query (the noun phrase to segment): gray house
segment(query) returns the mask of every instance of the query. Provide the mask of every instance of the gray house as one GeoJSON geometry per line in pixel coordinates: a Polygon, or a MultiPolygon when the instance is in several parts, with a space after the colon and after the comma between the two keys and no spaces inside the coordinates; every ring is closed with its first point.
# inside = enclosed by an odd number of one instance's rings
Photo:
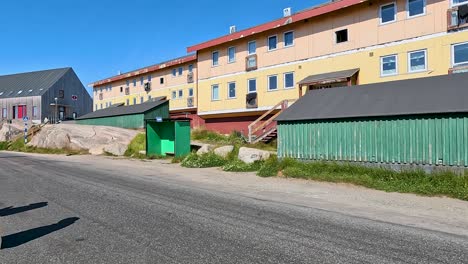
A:
{"type": "Polygon", "coordinates": [[[61,68],[48,70],[8,75],[0,76],[0,120],[17,119],[22,119],[27,116],[30,120],[42,121],[46,118],[53,121],[75,118],[88,113],[92,111],[92,99],[75,73],[72,68],[61,68]]]}

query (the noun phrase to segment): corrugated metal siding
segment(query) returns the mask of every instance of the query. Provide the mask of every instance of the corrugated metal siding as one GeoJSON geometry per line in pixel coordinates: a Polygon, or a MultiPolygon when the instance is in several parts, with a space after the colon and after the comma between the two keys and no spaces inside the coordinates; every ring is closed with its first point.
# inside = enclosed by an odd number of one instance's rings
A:
{"type": "Polygon", "coordinates": [[[411,164],[434,165],[468,166],[468,115],[403,117],[395,118],[365,119],[332,120],[322,121],[278,122],[278,156],[310,160],[347,161],[411,164]]]}
{"type": "Polygon", "coordinates": [[[134,115],[129,115],[110,117],[99,118],[79,120],[76,120],[76,124],[89,125],[108,126],[126,128],[144,128],[144,114],[136,114],[134,115]]]}
{"type": "Polygon", "coordinates": [[[169,101],[168,101],[163,104],[160,105],[156,108],[152,110],[145,113],[145,119],[149,119],[153,120],[157,117],[161,117],[165,119],[170,117],[169,114],[169,101]]]}

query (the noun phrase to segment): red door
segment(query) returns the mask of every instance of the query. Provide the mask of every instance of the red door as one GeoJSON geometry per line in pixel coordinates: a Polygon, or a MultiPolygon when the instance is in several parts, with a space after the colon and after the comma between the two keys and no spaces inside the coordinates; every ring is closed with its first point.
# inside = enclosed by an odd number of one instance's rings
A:
{"type": "Polygon", "coordinates": [[[18,106],[18,119],[21,119],[27,115],[26,108],[26,106],[25,105],[22,105],[18,106]]]}

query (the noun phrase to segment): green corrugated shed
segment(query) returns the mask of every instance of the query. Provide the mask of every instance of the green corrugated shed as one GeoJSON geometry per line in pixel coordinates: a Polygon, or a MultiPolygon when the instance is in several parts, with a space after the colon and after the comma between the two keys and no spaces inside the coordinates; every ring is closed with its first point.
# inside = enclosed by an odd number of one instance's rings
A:
{"type": "Polygon", "coordinates": [[[157,117],[165,118],[169,118],[169,101],[162,99],[137,105],[127,106],[116,106],[93,112],[76,120],[77,124],[90,125],[109,126],[127,128],[144,128],[145,120],[154,119],[157,117]]]}
{"type": "Polygon", "coordinates": [[[306,160],[369,162],[393,164],[438,165],[468,167],[468,90],[466,86],[468,74],[451,75],[359,86],[326,89],[310,91],[278,117],[278,154],[280,158],[288,157],[306,160]]]}

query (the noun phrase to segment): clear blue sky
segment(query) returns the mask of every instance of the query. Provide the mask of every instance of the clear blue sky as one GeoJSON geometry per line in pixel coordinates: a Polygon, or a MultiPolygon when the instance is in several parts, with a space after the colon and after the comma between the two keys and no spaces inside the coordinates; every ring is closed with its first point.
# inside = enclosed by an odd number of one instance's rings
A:
{"type": "Polygon", "coordinates": [[[217,0],[181,1],[134,0],[130,1],[108,0],[16,0],[14,1],[2,1],[0,21],[0,75],[54,68],[72,66],[85,86],[91,82],[115,75],[119,70],[124,72],[185,55],[187,47],[228,33],[230,25],[236,25],[239,30],[260,24],[281,17],[283,8],[292,7],[293,13],[325,1],[321,0],[250,0],[227,1],[217,0]]]}

